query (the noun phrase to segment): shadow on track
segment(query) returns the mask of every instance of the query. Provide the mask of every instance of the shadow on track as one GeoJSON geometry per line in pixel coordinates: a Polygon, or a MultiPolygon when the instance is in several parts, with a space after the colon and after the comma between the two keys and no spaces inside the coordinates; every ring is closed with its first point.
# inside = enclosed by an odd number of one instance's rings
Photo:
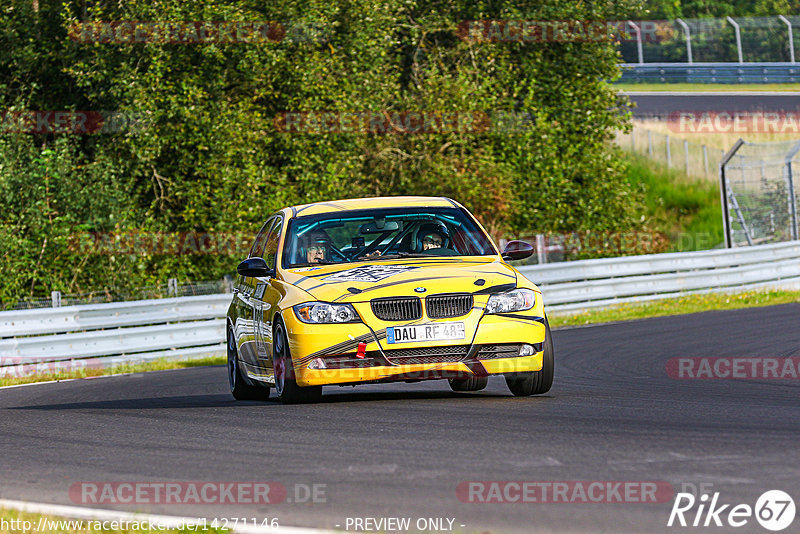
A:
{"type": "Polygon", "coordinates": [[[265,404],[258,401],[236,401],[227,394],[220,394],[216,395],[194,395],[170,396],[130,399],[107,400],[101,401],[60,403],[10,407],[7,409],[18,410],[111,410],[131,409],[136,410],[159,409],[213,408],[233,407],[240,404],[243,406],[265,404]]]}
{"type": "MultiPolygon", "coordinates": [[[[276,408],[280,407],[291,408],[293,406],[285,406],[275,397],[274,393],[269,399],[249,401],[237,401],[227,394],[167,396],[127,399],[41,404],[25,406],[17,406],[6,408],[14,410],[38,410],[49,411],[72,410],[140,410],[226,408],[242,408],[253,407],[276,408]]],[[[439,400],[443,401],[474,402],[482,401],[523,402],[536,399],[552,399],[550,395],[535,397],[514,397],[508,394],[486,392],[476,393],[460,393],[444,391],[357,391],[344,393],[324,394],[320,402],[306,405],[295,405],[310,407],[342,403],[366,402],[373,403],[392,401],[439,400]]]]}
{"type": "Polygon", "coordinates": [[[335,393],[323,393],[323,397],[319,404],[326,404],[363,401],[368,402],[408,400],[453,400],[458,399],[462,400],[469,399],[510,398],[510,394],[504,394],[487,392],[459,393],[447,390],[415,391],[367,391],[355,389],[355,390],[335,393]]]}

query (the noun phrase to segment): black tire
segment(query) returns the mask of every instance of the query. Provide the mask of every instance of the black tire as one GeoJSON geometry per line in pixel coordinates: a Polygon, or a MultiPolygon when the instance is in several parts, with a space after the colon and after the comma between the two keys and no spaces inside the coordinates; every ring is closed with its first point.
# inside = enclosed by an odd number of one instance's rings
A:
{"type": "Polygon", "coordinates": [[[449,379],[448,381],[451,389],[455,392],[469,392],[482,390],[488,385],[488,377],[486,376],[481,377],[477,376],[475,376],[465,379],[449,379]]]}
{"type": "Polygon", "coordinates": [[[301,387],[296,384],[293,365],[284,326],[278,319],[273,330],[274,336],[274,372],[275,388],[279,398],[284,404],[312,403],[320,401],[322,394],[322,386],[301,387]]]}
{"type": "Polygon", "coordinates": [[[234,398],[238,400],[266,400],[269,396],[269,386],[259,386],[248,384],[243,377],[243,371],[240,366],[235,338],[229,327],[227,334],[227,343],[228,375],[230,390],[234,398]]]}
{"type": "Polygon", "coordinates": [[[549,323],[545,316],[545,338],[543,350],[543,366],[541,370],[537,371],[521,373],[515,373],[506,375],[506,382],[509,389],[514,396],[527,396],[547,393],[551,388],[554,376],[554,348],[549,323]]]}

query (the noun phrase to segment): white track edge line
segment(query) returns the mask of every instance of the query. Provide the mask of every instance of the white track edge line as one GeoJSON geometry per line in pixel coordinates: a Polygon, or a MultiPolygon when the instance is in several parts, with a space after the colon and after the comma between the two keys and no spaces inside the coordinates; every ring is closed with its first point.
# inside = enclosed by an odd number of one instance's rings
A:
{"type": "MultiPolygon", "coordinates": [[[[98,509],[74,506],[42,503],[32,503],[23,501],[0,499],[0,508],[7,508],[25,512],[44,514],[76,519],[110,521],[139,521],[146,520],[163,525],[170,529],[177,529],[183,526],[197,523],[201,518],[138,513],[105,509],[98,509]]],[[[269,528],[252,525],[245,525],[230,529],[235,532],[245,534],[333,534],[337,531],[303,527],[281,526],[274,528],[269,528]]]]}
{"type": "MultiPolygon", "coordinates": [[[[0,386],[0,390],[5,389],[16,388],[44,384],[48,384],[62,382],[66,382],[86,379],[82,377],[83,378],[74,378],[57,380],[53,380],[33,382],[21,384],[15,384],[3,386],[0,386]]],[[[116,376],[114,375],[107,375],[110,376],[116,376]]]]}
{"type": "Polygon", "coordinates": [[[213,365],[203,366],[183,367],[145,371],[117,373],[113,374],[82,377],[33,382],[21,384],[15,384],[4,386],[0,386],[0,390],[45,384],[86,380],[91,380],[114,377],[118,377],[132,375],[138,375],[146,373],[154,372],[175,371],[187,369],[195,369],[199,367],[213,367],[225,364],[215,364],[213,365]]]}

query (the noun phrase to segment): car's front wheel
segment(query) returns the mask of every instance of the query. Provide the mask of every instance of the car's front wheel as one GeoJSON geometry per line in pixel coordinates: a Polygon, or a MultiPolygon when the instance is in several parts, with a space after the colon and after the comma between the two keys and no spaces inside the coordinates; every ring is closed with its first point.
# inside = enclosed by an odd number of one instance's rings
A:
{"type": "Polygon", "coordinates": [[[294,369],[284,325],[278,320],[274,329],[274,355],[273,364],[275,388],[279,398],[284,404],[291,404],[317,402],[322,398],[322,386],[301,387],[296,383],[294,369]]]}
{"type": "Polygon", "coordinates": [[[554,350],[549,323],[545,316],[545,338],[543,350],[543,365],[540,371],[518,373],[514,373],[506,375],[506,382],[509,389],[514,396],[526,396],[546,393],[550,390],[553,382],[554,374],[554,350]]]}
{"type": "Polygon", "coordinates": [[[480,377],[476,376],[464,379],[448,379],[450,387],[454,392],[467,392],[484,390],[488,383],[488,376],[480,377]]]}
{"type": "Polygon", "coordinates": [[[243,371],[240,366],[235,338],[229,327],[227,334],[227,364],[229,384],[231,393],[236,400],[261,400],[269,397],[269,386],[260,387],[248,384],[243,377],[243,371]]]}

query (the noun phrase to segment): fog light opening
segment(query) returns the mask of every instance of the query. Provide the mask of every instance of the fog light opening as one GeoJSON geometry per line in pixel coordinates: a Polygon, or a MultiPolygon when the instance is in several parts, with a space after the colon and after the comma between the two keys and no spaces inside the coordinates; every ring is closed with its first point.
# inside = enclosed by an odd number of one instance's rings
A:
{"type": "Polygon", "coordinates": [[[308,368],[313,370],[326,369],[326,365],[324,360],[321,358],[316,358],[309,363],[308,368]]]}
{"type": "Polygon", "coordinates": [[[519,356],[529,356],[535,354],[535,350],[533,346],[528,344],[522,344],[519,350],[519,356]]]}

